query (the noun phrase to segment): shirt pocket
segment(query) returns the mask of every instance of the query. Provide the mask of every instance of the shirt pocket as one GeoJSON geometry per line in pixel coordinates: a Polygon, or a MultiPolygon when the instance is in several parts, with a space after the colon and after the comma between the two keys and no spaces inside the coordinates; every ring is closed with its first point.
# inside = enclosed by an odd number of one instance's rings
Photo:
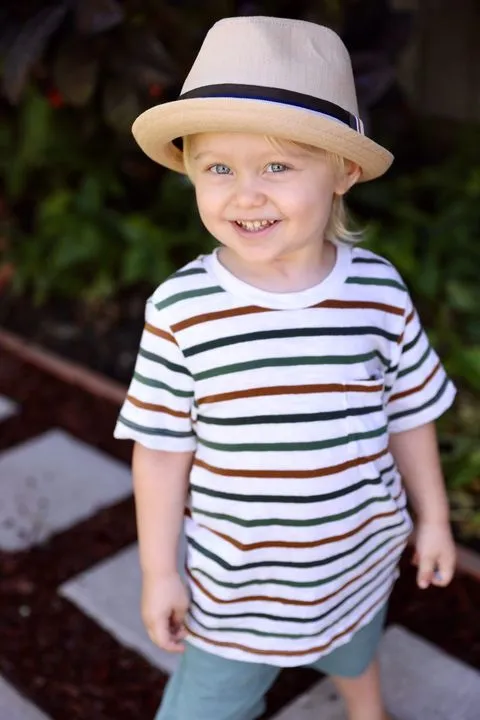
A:
{"type": "Polygon", "coordinates": [[[385,446],[388,430],[388,424],[385,406],[385,384],[383,376],[375,376],[373,377],[347,380],[344,384],[344,399],[347,425],[349,434],[355,437],[357,442],[364,442],[371,448],[371,440],[379,439],[384,447],[385,446]]]}

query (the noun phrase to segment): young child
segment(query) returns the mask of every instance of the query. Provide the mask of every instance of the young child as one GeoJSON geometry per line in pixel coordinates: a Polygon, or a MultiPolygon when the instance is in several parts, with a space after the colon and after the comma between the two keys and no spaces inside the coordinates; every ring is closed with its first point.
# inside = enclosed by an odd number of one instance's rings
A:
{"type": "Polygon", "coordinates": [[[134,439],[133,472],[143,584],[142,614],[152,641],[165,650],[182,653],[179,666],[168,685],[156,720],[254,720],[264,712],[264,696],[283,666],[311,666],[331,675],[346,702],[349,720],[384,720],[387,716],[380,693],[376,652],[399,559],[412,529],[402,479],[416,515],[416,551],[419,587],[449,584],[454,570],[454,550],[433,421],[452,404],[455,392],[423,330],[401,277],[388,261],[353,244],[354,235],[345,228],[343,196],[355,182],[375,179],[388,169],[393,156],[362,133],[348,53],[335,32],[309,22],[262,17],[243,17],[219,21],[209,32],[177,101],[150,108],[135,121],[134,134],[142,149],[157,162],[191,176],[202,221],[221,247],[209,255],[199,257],[162,283],[147,302],[145,327],[132,383],[115,431],[116,437],[134,439]],[[186,586],[180,576],[177,561],[182,530],[187,537],[186,586]]]}

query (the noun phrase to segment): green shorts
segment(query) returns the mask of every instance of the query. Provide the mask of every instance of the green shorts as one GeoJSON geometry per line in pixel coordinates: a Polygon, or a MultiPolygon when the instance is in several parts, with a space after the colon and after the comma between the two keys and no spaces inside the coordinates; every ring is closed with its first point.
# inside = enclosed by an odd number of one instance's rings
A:
{"type": "MultiPolygon", "coordinates": [[[[264,697],[280,672],[282,668],[265,664],[244,662],[227,659],[207,652],[187,643],[185,651],[182,655],[179,666],[167,684],[160,707],[154,720],[254,720],[262,715],[265,710],[264,697]]],[[[385,621],[387,606],[386,604],[369,623],[354,634],[350,641],[324,656],[309,666],[325,674],[346,677],[355,677],[362,674],[374,659],[385,621]]]]}

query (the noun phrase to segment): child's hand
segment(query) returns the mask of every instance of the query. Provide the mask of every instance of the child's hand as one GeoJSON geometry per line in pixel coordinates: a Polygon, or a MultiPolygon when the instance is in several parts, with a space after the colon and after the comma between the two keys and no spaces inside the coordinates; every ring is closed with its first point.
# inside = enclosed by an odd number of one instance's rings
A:
{"type": "Polygon", "coordinates": [[[417,527],[416,534],[416,550],[414,555],[413,562],[418,568],[417,577],[417,583],[420,588],[425,589],[431,584],[436,586],[443,587],[449,584],[454,574],[456,555],[455,546],[450,527],[448,522],[420,522],[417,527]]]}
{"type": "Polygon", "coordinates": [[[183,640],[186,634],[184,620],[189,604],[189,598],[187,590],[178,573],[174,573],[167,575],[144,575],[143,579],[142,600],[142,617],[150,638],[158,647],[170,652],[183,652],[184,648],[183,640]]]}

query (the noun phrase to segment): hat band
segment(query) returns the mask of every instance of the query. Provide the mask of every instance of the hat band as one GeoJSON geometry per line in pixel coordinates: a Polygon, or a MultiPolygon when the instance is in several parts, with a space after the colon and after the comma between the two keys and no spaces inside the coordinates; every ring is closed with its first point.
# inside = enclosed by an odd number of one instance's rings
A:
{"type": "Polygon", "coordinates": [[[299,107],[325,115],[344,124],[360,133],[364,134],[363,124],[360,118],[332,102],[313,96],[285,89],[262,86],[234,84],[217,84],[204,86],[185,92],[179,96],[179,100],[198,98],[212,98],[216,97],[261,100],[299,107]]]}

